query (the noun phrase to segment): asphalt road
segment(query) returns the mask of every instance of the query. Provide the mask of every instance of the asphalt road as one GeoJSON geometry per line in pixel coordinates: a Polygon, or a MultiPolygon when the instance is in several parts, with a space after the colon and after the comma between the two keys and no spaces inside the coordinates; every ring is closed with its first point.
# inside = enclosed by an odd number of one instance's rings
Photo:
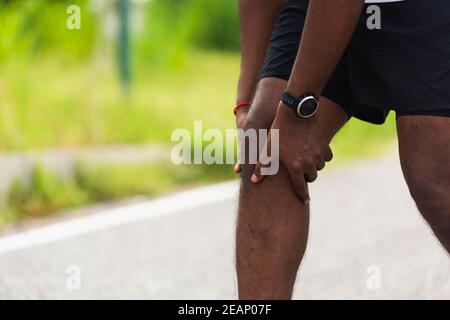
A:
{"type": "MultiPolygon", "coordinates": [[[[157,201],[139,203],[110,210],[22,233],[0,237],[0,299],[92,299],[227,299],[236,297],[236,283],[233,264],[233,233],[236,183],[232,182],[209,188],[176,195],[157,201]]],[[[299,274],[295,295],[297,299],[450,299],[450,259],[434,238],[410,199],[395,156],[325,171],[312,188],[313,203],[309,246],[299,274]]]]}

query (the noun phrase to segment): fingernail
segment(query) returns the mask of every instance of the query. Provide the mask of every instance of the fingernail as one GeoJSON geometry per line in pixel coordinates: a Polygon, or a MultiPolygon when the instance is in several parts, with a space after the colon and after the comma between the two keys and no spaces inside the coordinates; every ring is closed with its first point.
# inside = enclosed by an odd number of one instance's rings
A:
{"type": "Polygon", "coordinates": [[[253,183],[257,183],[258,181],[258,179],[256,175],[254,173],[251,178],[251,180],[253,183]]]}

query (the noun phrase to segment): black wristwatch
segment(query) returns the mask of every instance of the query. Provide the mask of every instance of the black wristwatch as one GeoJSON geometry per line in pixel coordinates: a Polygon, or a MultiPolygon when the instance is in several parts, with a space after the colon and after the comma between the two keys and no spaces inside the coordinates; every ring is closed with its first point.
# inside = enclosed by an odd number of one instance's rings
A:
{"type": "Polygon", "coordinates": [[[311,117],[315,114],[318,109],[319,105],[319,98],[311,93],[307,93],[300,97],[296,97],[291,94],[287,91],[285,91],[282,96],[282,102],[287,106],[291,108],[296,112],[299,117],[303,118],[307,118],[311,117]]]}

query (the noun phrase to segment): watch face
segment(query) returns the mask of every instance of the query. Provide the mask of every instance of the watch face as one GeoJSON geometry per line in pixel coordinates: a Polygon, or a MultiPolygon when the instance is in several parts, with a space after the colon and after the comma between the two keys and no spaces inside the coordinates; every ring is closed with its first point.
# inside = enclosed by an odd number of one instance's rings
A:
{"type": "Polygon", "coordinates": [[[297,112],[300,117],[305,118],[312,117],[310,116],[314,115],[318,108],[318,101],[312,96],[308,97],[307,97],[300,102],[297,108],[297,112]]]}

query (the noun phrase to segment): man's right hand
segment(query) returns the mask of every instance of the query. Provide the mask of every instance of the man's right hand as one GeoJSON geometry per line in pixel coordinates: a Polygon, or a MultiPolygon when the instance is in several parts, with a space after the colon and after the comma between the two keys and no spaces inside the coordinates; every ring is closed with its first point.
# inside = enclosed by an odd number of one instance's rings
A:
{"type": "MultiPolygon", "coordinates": [[[[307,183],[314,182],[317,177],[317,172],[321,170],[325,167],[325,163],[331,161],[333,156],[329,144],[321,129],[315,116],[308,119],[301,119],[288,107],[280,103],[274,122],[273,122],[271,130],[275,129],[279,130],[279,157],[280,161],[288,171],[294,188],[299,198],[303,203],[307,204],[310,200],[308,190],[307,183]]],[[[254,171],[252,182],[258,183],[265,177],[261,173],[261,168],[262,164],[258,163],[254,171]]],[[[270,134],[265,147],[270,151],[270,134]]]]}

